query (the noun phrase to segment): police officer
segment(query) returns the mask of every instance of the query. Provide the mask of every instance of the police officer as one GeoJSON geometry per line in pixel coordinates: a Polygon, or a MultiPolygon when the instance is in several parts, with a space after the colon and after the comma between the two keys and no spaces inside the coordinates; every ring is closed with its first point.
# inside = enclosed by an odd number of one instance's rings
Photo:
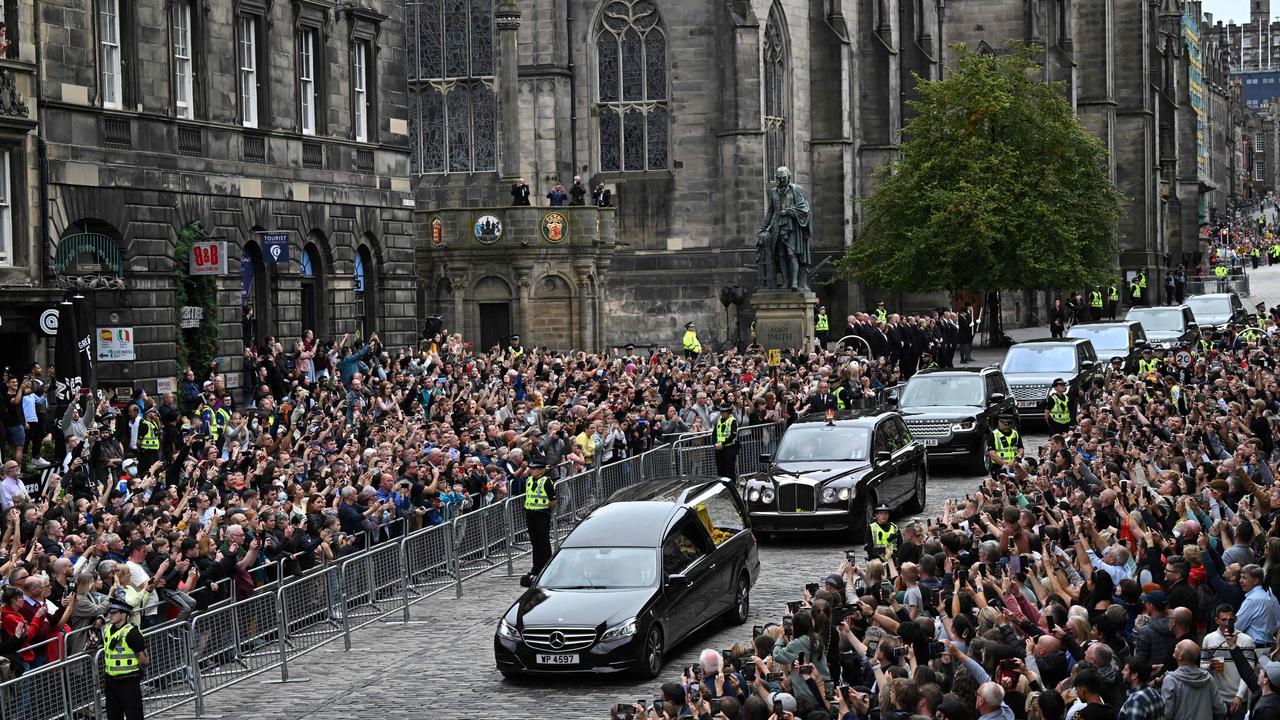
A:
{"type": "Polygon", "coordinates": [[[1050,434],[1063,433],[1068,432],[1073,425],[1070,399],[1067,392],[1068,386],[1065,380],[1061,378],[1057,378],[1053,381],[1051,393],[1047,397],[1044,419],[1050,430],[1050,434]]]}
{"type": "Polygon", "coordinates": [[[682,342],[684,357],[692,362],[696,360],[701,352],[701,345],[697,337],[696,330],[696,324],[691,321],[685,324],[685,331],[682,342]]]}
{"type": "Polygon", "coordinates": [[[830,326],[826,308],[826,305],[818,305],[814,328],[815,336],[819,349],[825,351],[828,343],[830,326]]]}
{"type": "Polygon", "coordinates": [[[991,448],[988,452],[988,457],[991,463],[993,473],[1011,466],[1021,458],[1024,452],[1022,440],[1018,431],[1012,428],[1012,419],[1007,415],[1001,415],[998,419],[996,428],[993,432],[991,448]]]}
{"type": "Polygon", "coordinates": [[[1255,306],[1256,314],[1255,312],[1254,322],[1258,328],[1265,332],[1268,327],[1269,320],[1266,310],[1265,302],[1258,302],[1255,306]]]}
{"type": "Polygon", "coordinates": [[[517,334],[513,334],[509,340],[509,344],[506,350],[507,356],[513,361],[523,356],[525,352],[525,350],[521,344],[520,336],[517,334]]]}
{"type": "Polygon", "coordinates": [[[1118,288],[1114,283],[1108,287],[1107,296],[1107,313],[1110,320],[1115,322],[1120,297],[1120,293],[1118,288]]]}
{"type": "Polygon", "coordinates": [[[1092,320],[1097,323],[1102,319],[1103,309],[1103,295],[1100,288],[1096,287],[1089,293],[1089,302],[1092,320]]]}
{"type": "Polygon", "coordinates": [[[927,350],[921,353],[920,362],[920,370],[929,370],[938,369],[939,367],[938,363],[934,360],[932,352],[927,350]]]}
{"type": "Polygon", "coordinates": [[[1147,284],[1146,276],[1144,271],[1139,269],[1132,280],[1130,288],[1131,294],[1131,304],[1135,306],[1145,304],[1145,291],[1147,284]]]}
{"type": "Polygon", "coordinates": [[[125,601],[122,589],[109,599],[107,613],[108,624],[103,629],[104,680],[103,689],[108,720],[143,720],[143,703],[141,683],[148,660],[146,652],[145,640],[140,630],[128,620],[134,609],[125,601]]]}
{"type": "Polygon", "coordinates": [[[528,461],[530,473],[525,485],[525,499],[524,504],[526,521],[532,549],[532,566],[530,577],[536,577],[549,561],[552,553],[551,546],[551,532],[553,513],[556,506],[556,491],[553,480],[545,475],[546,465],[545,459],[534,457],[528,461]]]}
{"type": "Polygon", "coordinates": [[[1138,372],[1139,376],[1144,376],[1154,373],[1159,373],[1161,369],[1161,363],[1153,357],[1154,353],[1154,349],[1149,346],[1143,348],[1141,357],[1138,362],[1138,372]]]}
{"type": "Polygon", "coordinates": [[[875,508],[876,521],[867,526],[867,557],[875,557],[886,559],[893,557],[894,552],[902,541],[902,533],[898,532],[898,526],[889,521],[889,506],[882,504],[875,508]]]}
{"type": "Polygon", "coordinates": [[[738,440],[738,420],[732,415],[733,405],[727,402],[720,405],[720,416],[714,425],[715,457],[717,475],[737,481],[736,462],[739,447],[738,440]]]}
{"type": "Polygon", "coordinates": [[[1225,291],[1223,284],[1227,280],[1228,272],[1225,262],[1220,261],[1214,269],[1215,276],[1218,282],[1218,291],[1225,291]]]}
{"type": "Polygon", "coordinates": [[[153,464],[159,460],[161,436],[161,426],[158,410],[154,408],[147,411],[139,427],[138,442],[139,452],[138,456],[139,466],[149,470],[153,464]]]}
{"type": "Polygon", "coordinates": [[[884,301],[882,300],[878,302],[876,307],[873,312],[874,315],[878,324],[887,323],[887,318],[888,316],[884,301]]]}

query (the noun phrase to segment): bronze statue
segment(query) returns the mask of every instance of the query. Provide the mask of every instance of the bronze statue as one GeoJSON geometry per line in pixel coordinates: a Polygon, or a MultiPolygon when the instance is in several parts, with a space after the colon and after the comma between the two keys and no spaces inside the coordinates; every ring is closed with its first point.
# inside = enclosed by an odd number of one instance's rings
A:
{"type": "Polygon", "coordinates": [[[791,171],[784,166],[776,170],[776,186],[770,190],[767,209],[757,236],[758,289],[808,291],[807,268],[810,262],[809,243],[811,231],[809,202],[803,192],[791,182],[791,171]]]}

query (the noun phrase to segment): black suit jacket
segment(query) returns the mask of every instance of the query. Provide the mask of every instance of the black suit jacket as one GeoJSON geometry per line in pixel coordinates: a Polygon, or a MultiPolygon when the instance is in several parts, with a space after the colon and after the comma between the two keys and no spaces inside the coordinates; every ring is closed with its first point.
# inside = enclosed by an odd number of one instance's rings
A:
{"type": "Polygon", "coordinates": [[[959,341],[966,344],[971,343],[975,334],[974,322],[972,317],[967,312],[959,314],[959,341]]]}

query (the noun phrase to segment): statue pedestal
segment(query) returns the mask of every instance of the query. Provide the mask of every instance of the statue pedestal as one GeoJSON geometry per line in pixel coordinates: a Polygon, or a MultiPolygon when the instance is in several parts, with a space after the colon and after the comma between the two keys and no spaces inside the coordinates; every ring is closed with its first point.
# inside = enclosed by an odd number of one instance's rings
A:
{"type": "Polygon", "coordinates": [[[809,291],[796,292],[788,291],[758,290],[753,293],[751,301],[755,314],[755,328],[757,341],[766,349],[801,351],[806,354],[814,349],[814,332],[815,310],[818,303],[817,295],[809,291]]]}

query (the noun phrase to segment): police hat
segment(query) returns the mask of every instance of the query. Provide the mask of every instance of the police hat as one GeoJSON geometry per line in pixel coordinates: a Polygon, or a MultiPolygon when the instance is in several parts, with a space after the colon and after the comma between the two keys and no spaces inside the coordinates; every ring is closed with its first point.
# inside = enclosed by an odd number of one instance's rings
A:
{"type": "Polygon", "coordinates": [[[1002,414],[997,417],[997,421],[1005,423],[1012,423],[1013,421],[1011,416],[1007,414],[1002,414]]]}
{"type": "Polygon", "coordinates": [[[1150,346],[1146,346],[1142,349],[1142,353],[1145,354],[1150,353],[1154,353],[1154,348],[1150,346]]]}
{"type": "Polygon", "coordinates": [[[528,466],[530,469],[545,468],[547,467],[546,459],[538,458],[530,458],[528,462],[528,466]]]}
{"type": "Polygon", "coordinates": [[[1053,386],[1062,385],[1067,385],[1066,381],[1062,378],[1055,378],[1052,383],[1053,386]]]}
{"type": "Polygon", "coordinates": [[[874,509],[874,513],[885,512],[890,512],[890,508],[885,504],[882,503],[874,509]]]}
{"type": "Polygon", "coordinates": [[[125,600],[125,596],[122,589],[111,595],[109,598],[107,612],[122,612],[128,614],[133,613],[135,609],[125,600]]]}
{"type": "Polygon", "coordinates": [[[733,409],[733,404],[726,402],[720,405],[719,410],[722,412],[731,412],[733,409]]]}
{"type": "Polygon", "coordinates": [[[686,323],[684,327],[688,329],[695,327],[696,327],[696,323],[690,321],[686,323]]]}

